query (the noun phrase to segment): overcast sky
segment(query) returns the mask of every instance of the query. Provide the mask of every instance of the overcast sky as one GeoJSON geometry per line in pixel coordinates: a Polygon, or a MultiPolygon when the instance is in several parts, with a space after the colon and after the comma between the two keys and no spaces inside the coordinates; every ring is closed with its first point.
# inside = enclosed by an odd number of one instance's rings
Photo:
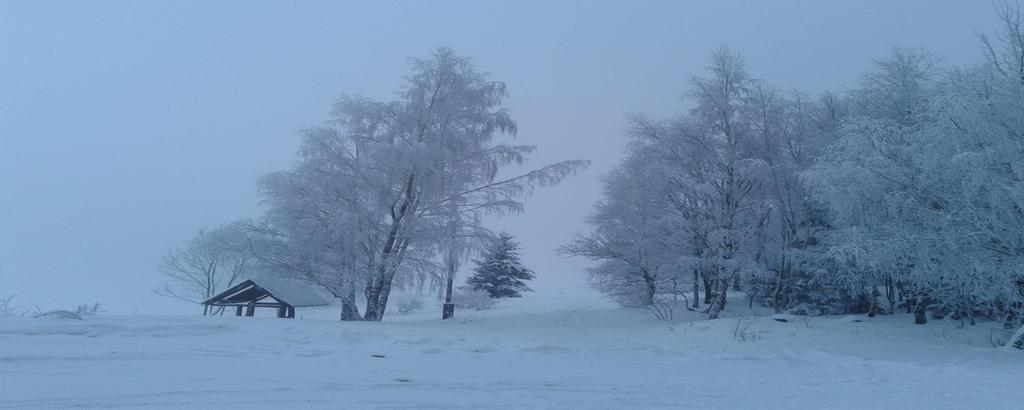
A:
{"type": "Polygon", "coordinates": [[[533,166],[562,159],[591,159],[593,167],[556,188],[539,191],[527,204],[526,213],[497,222],[524,242],[524,262],[538,272],[537,292],[559,292],[582,286],[584,260],[562,259],[553,250],[584,228],[584,218],[600,195],[599,177],[619,160],[626,114],[641,112],[662,116],[681,110],[688,77],[702,72],[712,49],[725,43],[745,56],[752,75],[783,87],[817,93],[848,88],[870,61],[894,45],[926,46],[954,65],[970,64],[981,59],[975,33],[995,29],[995,15],[989,1],[706,1],[310,2],[90,1],[44,2],[0,1],[0,295],[16,294],[19,304],[52,308],[99,302],[114,312],[158,313],[194,309],[150,292],[163,282],[157,270],[161,255],[198,230],[260,213],[254,180],[261,174],[286,167],[294,157],[299,129],[325,121],[331,103],[341,92],[391,100],[407,70],[406,57],[425,56],[438,45],[451,46],[510,87],[508,105],[520,126],[519,142],[539,146],[533,166]]]}

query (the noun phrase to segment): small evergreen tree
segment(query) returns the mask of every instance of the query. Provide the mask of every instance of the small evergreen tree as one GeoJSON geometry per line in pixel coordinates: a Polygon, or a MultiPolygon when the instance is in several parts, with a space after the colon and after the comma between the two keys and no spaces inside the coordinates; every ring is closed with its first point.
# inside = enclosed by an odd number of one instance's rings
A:
{"type": "Polygon", "coordinates": [[[534,278],[534,274],[531,270],[524,267],[519,259],[519,245],[510,234],[502,232],[492,246],[484,250],[481,259],[474,260],[475,264],[474,275],[467,280],[467,284],[475,290],[486,292],[491,298],[520,297],[522,292],[531,291],[525,282],[534,278]]]}

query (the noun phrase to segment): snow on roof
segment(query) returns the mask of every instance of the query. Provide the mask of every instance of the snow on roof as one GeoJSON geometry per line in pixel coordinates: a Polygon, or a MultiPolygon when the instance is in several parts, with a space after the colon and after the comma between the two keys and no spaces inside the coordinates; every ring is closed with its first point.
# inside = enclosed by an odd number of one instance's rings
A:
{"type": "Polygon", "coordinates": [[[266,290],[277,300],[296,307],[311,306],[320,306],[329,304],[325,299],[311,289],[309,285],[292,280],[276,278],[260,277],[251,279],[257,286],[266,290]]]}

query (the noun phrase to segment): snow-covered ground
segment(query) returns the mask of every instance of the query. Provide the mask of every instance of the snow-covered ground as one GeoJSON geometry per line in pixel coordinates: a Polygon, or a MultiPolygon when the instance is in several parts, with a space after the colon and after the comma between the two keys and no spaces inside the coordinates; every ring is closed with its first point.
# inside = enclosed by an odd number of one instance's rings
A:
{"type": "Polygon", "coordinates": [[[619,308],[596,297],[527,295],[524,299],[507,301],[486,312],[460,312],[457,320],[439,321],[434,311],[404,316],[389,315],[384,323],[346,323],[333,320],[337,310],[299,310],[300,319],[163,316],[91,316],[84,320],[18,319],[0,320],[0,409],[77,408],[330,409],[344,408],[465,409],[496,408],[872,408],[927,409],[950,408],[1019,409],[1024,405],[1024,353],[992,348],[990,340],[997,327],[985,324],[959,329],[956,322],[936,321],[924,326],[909,325],[909,316],[881,317],[860,323],[829,316],[783,323],[744,314],[746,308],[737,300],[730,318],[704,322],[689,314],[673,323],[654,320],[645,312],[619,308]]]}

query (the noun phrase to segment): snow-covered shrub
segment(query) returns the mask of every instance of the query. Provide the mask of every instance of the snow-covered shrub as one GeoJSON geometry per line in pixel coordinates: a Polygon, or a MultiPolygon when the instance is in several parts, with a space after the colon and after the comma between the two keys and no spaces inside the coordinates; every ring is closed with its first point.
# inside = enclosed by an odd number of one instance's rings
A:
{"type": "MultiPolygon", "coordinates": [[[[775,278],[755,278],[749,283],[751,293],[757,302],[769,307],[775,307],[778,302],[779,311],[802,316],[813,316],[843,314],[857,314],[868,313],[871,304],[870,291],[832,280],[819,272],[791,272],[786,285],[776,293],[775,278]]],[[[883,307],[876,307],[881,311],[883,307]]]]}
{"type": "Polygon", "coordinates": [[[685,309],[688,304],[688,299],[683,295],[658,295],[654,298],[654,302],[644,308],[656,318],[660,320],[667,321],[673,320],[676,308],[685,309]]]}
{"type": "Polygon", "coordinates": [[[397,305],[399,315],[405,315],[423,310],[424,304],[421,299],[413,297],[400,300],[397,305]]]}
{"type": "Polygon", "coordinates": [[[18,306],[13,303],[15,295],[8,295],[10,296],[0,297],[0,318],[23,317],[41,313],[37,306],[28,307],[22,306],[18,306]]]}
{"type": "Polygon", "coordinates": [[[5,297],[0,297],[0,318],[19,316],[16,313],[16,309],[12,306],[13,294],[5,297]]]}
{"type": "Polygon", "coordinates": [[[94,315],[100,312],[101,306],[99,303],[94,303],[90,305],[88,304],[79,305],[76,310],[76,313],[81,316],[90,315],[94,315]]]}
{"type": "Polygon", "coordinates": [[[762,336],[760,332],[755,330],[750,329],[751,325],[755,323],[756,319],[748,317],[739,317],[734,328],[734,339],[740,342],[751,342],[761,340],[762,336]]]}
{"type": "Polygon", "coordinates": [[[484,310],[491,308],[496,304],[496,300],[490,297],[487,292],[473,289],[472,287],[464,286],[459,288],[455,295],[455,306],[461,309],[484,310]]]}

